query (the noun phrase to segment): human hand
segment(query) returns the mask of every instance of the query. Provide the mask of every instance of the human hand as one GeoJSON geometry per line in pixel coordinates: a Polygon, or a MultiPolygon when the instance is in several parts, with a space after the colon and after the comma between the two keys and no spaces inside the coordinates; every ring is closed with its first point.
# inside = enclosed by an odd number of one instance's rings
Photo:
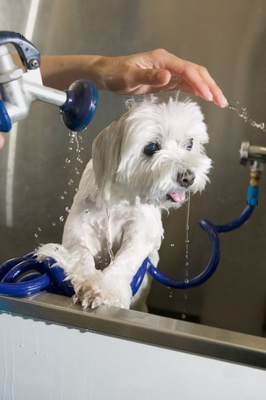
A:
{"type": "Polygon", "coordinates": [[[135,94],[154,93],[163,91],[176,90],[186,91],[199,96],[208,101],[214,101],[215,104],[221,107],[227,107],[227,101],[220,89],[205,67],[183,60],[168,52],[162,49],[158,49],[142,53],[127,56],[113,57],[100,57],[95,61],[94,65],[97,77],[97,85],[99,89],[106,89],[121,94],[135,94]]]}

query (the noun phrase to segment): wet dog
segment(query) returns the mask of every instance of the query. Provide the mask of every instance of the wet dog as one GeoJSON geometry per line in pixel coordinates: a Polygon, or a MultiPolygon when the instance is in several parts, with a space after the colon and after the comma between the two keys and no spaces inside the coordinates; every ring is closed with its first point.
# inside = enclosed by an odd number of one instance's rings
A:
{"type": "Polygon", "coordinates": [[[40,247],[37,254],[40,260],[48,256],[55,258],[64,269],[75,290],[75,300],[80,301],[83,307],[95,307],[103,305],[145,310],[145,303],[150,284],[147,274],[138,293],[132,299],[131,281],[145,258],[149,257],[155,267],[159,259],[158,253],[164,233],[161,218],[162,211],[178,208],[186,201],[188,192],[194,193],[203,190],[208,180],[207,176],[212,162],[205,154],[204,145],[209,140],[202,112],[197,104],[188,100],[183,102],[170,98],[167,103],[159,102],[155,97],[138,103],[129,100],[127,112],[118,120],[112,123],[98,135],[93,144],[92,157],[84,172],[64,229],[62,245],[50,243],[40,247]]]}

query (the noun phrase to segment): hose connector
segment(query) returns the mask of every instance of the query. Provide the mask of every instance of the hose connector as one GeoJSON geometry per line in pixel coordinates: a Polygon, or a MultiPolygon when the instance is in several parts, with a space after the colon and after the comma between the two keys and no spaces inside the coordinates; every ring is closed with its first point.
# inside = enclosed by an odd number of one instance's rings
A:
{"type": "Polygon", "coordinates": [[[258,205],[259,189],[260,180],[262,173],[263,169],[263,165],[260,161],[255,161],[251,163],[250,172],[250,181],[247,194],[247,204],[253,206],[254,206],[258,205]]]}

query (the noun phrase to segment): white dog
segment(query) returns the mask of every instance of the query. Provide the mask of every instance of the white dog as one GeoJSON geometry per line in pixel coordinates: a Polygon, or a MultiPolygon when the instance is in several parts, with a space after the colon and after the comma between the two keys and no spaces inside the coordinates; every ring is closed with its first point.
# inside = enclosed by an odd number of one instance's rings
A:
{"type": "Polygon", "coordinates": [[[128,110],[119,120],[114,122],[100,133],[94,141],[92,151],[92,159],[88,164],[83,174],[79,188],[64,228],[63,241],[62,245],[48,244],[41,247],[38,251],[39,260],[49,256],[55,258],[65,270],[74,287],[76,298],[85,307],[96,307],[100,305],[115,306],[126,308],[145,309],[145,301],[149,288],[149,280],[146,276],[137,295],[132,300],[131,281],[146,257],[156,266],[159,259],[158,252],[163,236],[163,229],[161,219],[161,211],[180,207],[186,200],[188,190],[193,193],[204,189],[211,164],[211,160],[206,156],[203,146],[208,140],[207,131],[202,112],[197,104],[190,101],[180,102],[171,98],[168,103],[160,103],[153,98],[139,103],[132,101],[128,102],[128,110]]]}

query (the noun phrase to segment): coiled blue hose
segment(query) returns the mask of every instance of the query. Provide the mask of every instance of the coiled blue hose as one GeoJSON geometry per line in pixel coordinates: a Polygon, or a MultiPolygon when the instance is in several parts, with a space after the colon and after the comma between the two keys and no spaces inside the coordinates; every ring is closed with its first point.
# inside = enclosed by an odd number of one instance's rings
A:
{"type": "Polygon", "coordinates": [[[65,280],[66,276],[63,269],[57,264],[55,260],[51,258],[47,258],[42,262],[37,261],[35,253],[32,252],[22,257],[15,258],[7,261],[0,266],[0,294],[19,297],[35,294],[45,289],[46,291],[65,295],[69,297],[74,296],[74,291],[69,281],[65,280]]]}
{"type": "MultiPolygon", "coordinates": [[[[44,290],[54,293],[61,294],[70,297],[74,295],[74,291],[69,280],[65,280],[66,276],[64,271],[53,258],[47,258],[41,262],[37,261],[35,253],[30,253],[22,257],[14,258],[3,263],[0,267],[0,294],[11,296],[21,297],[34,294],[44,290]]],[[[213,225],[210,221],[203,219],[199,222],[202,229],[205,230],[209,237],[211,245],[211,254],[207,266],[202,273],[190,280],[181,281],[169,278],[153,266],[149,258],[145,259],[132,281],[131,286],[133,297],[140,287],[147,271],[155,279],[166,286],[177,289],[186,289],[198,286],[207,281],[214,273],[218,266],[220,258],[220,243],[218,233],[228,232],[238,228],[248,220],[254,210],[255,205],[248,205],[240,216],[236,219],[224,225],[213,225]]]]}

